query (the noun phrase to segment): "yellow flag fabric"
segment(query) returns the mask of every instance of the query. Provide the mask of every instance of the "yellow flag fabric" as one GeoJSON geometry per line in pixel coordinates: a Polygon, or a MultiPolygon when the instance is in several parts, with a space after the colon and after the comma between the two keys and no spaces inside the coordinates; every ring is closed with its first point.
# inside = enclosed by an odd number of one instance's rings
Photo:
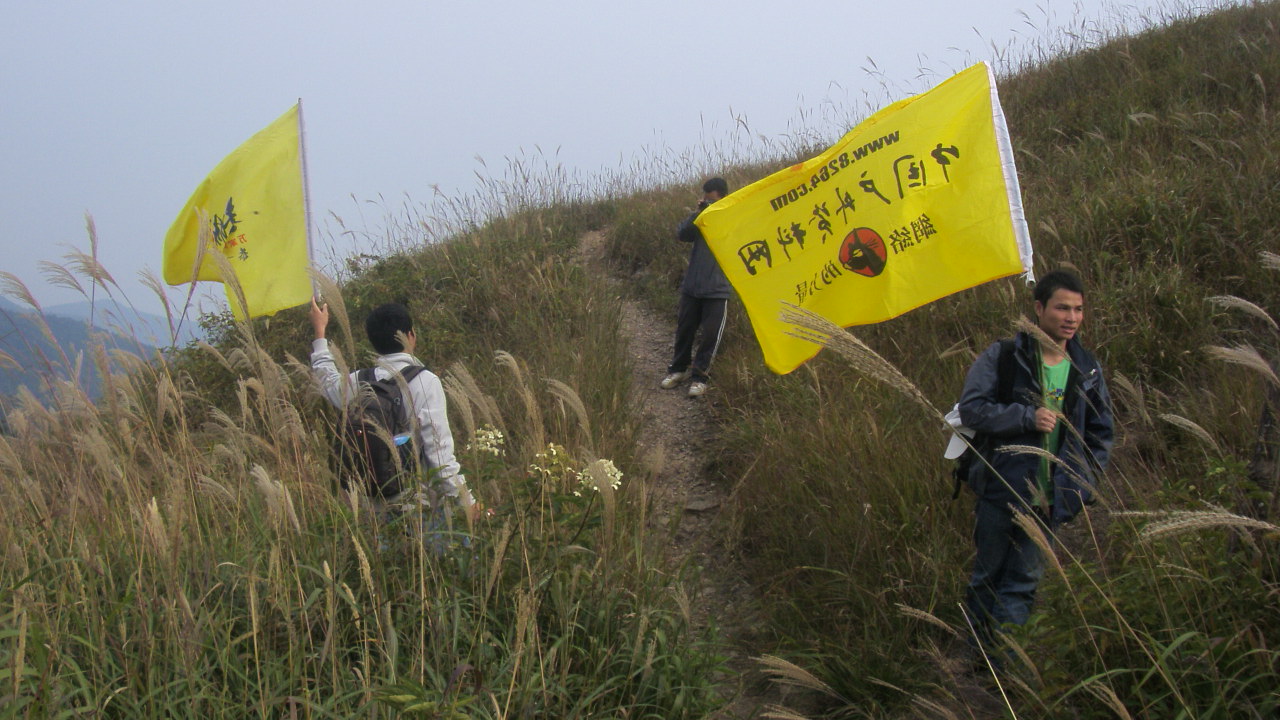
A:
{"type": "Polygon", "coordinates": [[[225,282],[222,268],[230,268],[244,293],[247,317],[229,284],[226,289],[229,302],[237,319],[267,315],[308,302],[312,293],[300,145],[300,106],[295,106],[232,152],[200,183],[166,234],[164,245],[163,274],[165,282],[176,285],[197,280],[225,282]],[[219,253],[228,261],[220,264],[212,254],[219,253]]]}
{"type": "Polygon", "coordinates": [[[744,303],[770,370],[785,375],[818,353],[818,346],[787,334],[791,327],[778,318],[784,302],[800,306],[844,327],[885,321],[941,297],[998,278],[1031,271],[1032,254],[1010,144],[992,73],[983,63],[957,74],[929,92],[894,103],[868,118],[822,154],[758,181],[709,206],[696,221],[723,270],[744,303]]]}

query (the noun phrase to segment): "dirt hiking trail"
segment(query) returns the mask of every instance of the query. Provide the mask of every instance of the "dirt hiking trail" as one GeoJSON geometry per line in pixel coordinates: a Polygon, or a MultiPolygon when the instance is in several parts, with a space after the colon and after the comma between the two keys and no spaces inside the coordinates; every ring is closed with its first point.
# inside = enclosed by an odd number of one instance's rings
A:
{"type": "MultiPolygon", "coordinates": [[[[744,720],[757,717],[770,706],[785,702],[782,693],[760,673],[750,648],[758,643],[756,629],[764,626],[756,592],[745,579],[741,559],[721,542],[717,524],[721,510],[728,502],[729,489],[707,477],[715,431],[709,403],[716,402],[714,385],[703,398],[688,398],[686,384],[668,391],[659,386],[670,360],[674,331],[674,318],[660,318],[622,292],[622,328],[634,372],[630,391],[633,407],[639,408],[643,422],[638,448],[654,479],[648,490],[652,499],[651,529],[670,533],[669,557],[675,562],[692,564],[701,583],[689,601],[695,632],[715,624],[729,643],[724,649],[734,673],[718,680],[727,705],[711,717],[715,720],[744,720]]],[[[583,235],[578,250],[578,261],[621,288],[622,280],[613,276],[605,260],[606,234],[598,230],[583,235]]]]}

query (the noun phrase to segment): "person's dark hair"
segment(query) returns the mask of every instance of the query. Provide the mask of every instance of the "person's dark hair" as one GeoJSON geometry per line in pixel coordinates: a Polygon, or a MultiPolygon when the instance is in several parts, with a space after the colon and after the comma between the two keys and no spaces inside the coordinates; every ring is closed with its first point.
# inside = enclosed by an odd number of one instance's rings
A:
{"type": "Polygon", "coordinates": [[[407,307],[400,303],[387,303],[375,308],[366,319],[365,324],[366,333],[376,352],[380,354],[389,354],[404,351],[404,345],[396,338],[397,331],[406,334],[412,330],[412,320],[407,307]]]}
{"type": "Polygon", "coordinates": [[[1057,290],[1064,289],[1084,295],[1084,285],[1079,276],[1070,270],[1058,269],[1047,274],[1037,281],[1033,293],[1034,300],[1045,305],[1057,290]]]}
{"type": "Polygon", "coordinates": [[[703,192],[718,192],[722,197],[728,195],[728,186],[727,181],[720,177],[716,177],[708,180],[703,184],[702,188],[703,192]]]}

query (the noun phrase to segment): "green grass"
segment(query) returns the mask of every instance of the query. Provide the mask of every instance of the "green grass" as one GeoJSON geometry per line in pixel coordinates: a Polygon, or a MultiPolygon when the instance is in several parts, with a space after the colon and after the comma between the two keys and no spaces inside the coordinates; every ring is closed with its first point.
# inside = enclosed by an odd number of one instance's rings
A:
{"type": "MultiPolygon", "coordinates": [[[[670,317],[686,251],[671,235],[694,201],[697,173],[725,174],[737,188],[820,147],[822,134],[801,131],[784,144],[745,145],[737,128],[700,158],[656,156],[593,189],[534,158],[518,158],[477,197],[387,210],[381,226],[341,226],[388,252],[350,259],[326,297],[335,308],[334,344],[353,367],[369,360],[359,318],[387,298],[409,302],[427,364],[446,378],[459,449],[495,426],[506,435],[502,455],[463,451],[464,471],[496,519],[475,529],[470,548],[441,557],[425,551],[419,527],[379,528],[336,490],[328,458],[333,413],[312,392],[305,361],[310,339],[302,310],[239,328],[213,318],[213,346],[188,348],[124,374],[108,374],[105,353],[86,359],[112,388],[95,407],[71,384],[45,405],[19,397],[0,451],[0,716],[229,717],[702,717],[720,702],[712,686],[725,664],[718,638],[689,624],[696,580],[663,559],[664,536],[651,528],[642,453],[616,288],[574,261],[573,248],[584,231],[606,229],[610,260],[628,293],[670,317]],[[603,458],[625,473],[619,491],[582,489],[578,476],[603,458]]],[[[1252,465],[1262,409],[1276,385],[1205,347],[1253,345],[1275,368],[1280,342],[1263,314],[1280,315],[1273,228],[1280,225],[1275,88],[1280,87],[1280,4],[1255,2],[1089,46],[1071,39],[1000,74],[1040,271],[1072,263],[1088,281],[1085,339],[1103,361],[1116,403],[1119,440],[1099,504],[1062,533],[1033,621],[1011,636],[1021,658],[1003,684],[1008,711],[1019,717],[1248,718],[1274,715],[1280,641],[1277,484],[1252,465]],[[1152,534],[1163,519],[1190,519],[1177,533],[1152,534]]],[[[750,578],[769,614],[753,652],[782,656],[830,686],[805,706],[831,717],[968,717],[981,678],[957,670],[964,643],[958,606],[970,556],[970,498],[953,501],[940,422],[900,388],[876,384],[833,349],[787,377],[769,374],[736,302],[710,399],[719,429],[710,472],[733,491],[718,531],[749,559],[750,578]]],[[[889,322],[854,330],[938,409],[951,407],[971,359],[1028,310],[1025,287],[1003,280],[944,299],[889,322]]]]}

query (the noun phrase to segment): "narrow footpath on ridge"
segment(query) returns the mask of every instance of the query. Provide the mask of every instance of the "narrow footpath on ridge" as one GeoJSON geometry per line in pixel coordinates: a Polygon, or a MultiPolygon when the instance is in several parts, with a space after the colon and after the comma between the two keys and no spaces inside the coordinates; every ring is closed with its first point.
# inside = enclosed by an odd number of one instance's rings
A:
{"type": "MultiPolygon", "coordinates": [[[[639,449],[654,478],[649,488],[652,507],[650,526],[657,532],[670,532],[669,558],[692,565],[701,586],[692,589],[690,608],[695,632],[714,624],[729,644],[724,650],[735,673],[719,679],[726,706],[711,718],[718,720],[742,720],[759,717],[768,705],[781,703],[779,688],[765,679],[748,649],[762,623],[757,593],[746,580],[740,558],[722,543],[716,526],[720,511],[727,504],[729,489],[705,476],[715,429],[708,403],[714,402],[714,388],[703,398],[688,398],[687,385],[668,391],[658,386],[669,362],[674,332],[674,319],[659,319],[639,302],[622,296],[622,327],[634,371],[630,399],[643,418],[639,449]]],[[[606,233],[597,230],[583,235],[578,250],[579,261],[620,287],[622,281],[612,276],[605,260],[606,233]]]]}

